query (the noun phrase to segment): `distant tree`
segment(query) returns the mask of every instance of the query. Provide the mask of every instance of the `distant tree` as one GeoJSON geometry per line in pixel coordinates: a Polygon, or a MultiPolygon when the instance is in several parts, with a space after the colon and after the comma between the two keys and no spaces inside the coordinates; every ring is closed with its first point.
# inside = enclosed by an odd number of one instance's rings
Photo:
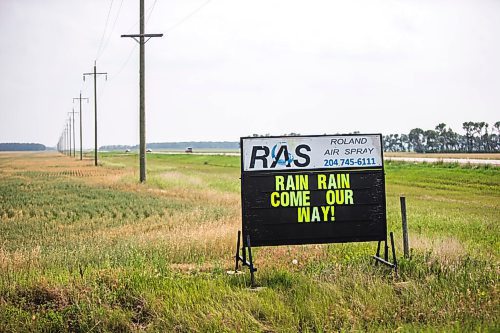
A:
{"type": "Polygon", "coordinates": [[[500,121],[498,121],[494,123],[492,131],[492,137],[493,151],[497,151],[496,152],[500,151],[500,121]]]}
{"type": "Polygon", "coordinates": [[[460,145],[460,135],[452,130],[450,127],[446,132],[446,138],[447,143],[448,151],[459,151],[463,149],[460,145]]]}
{"type": "Polygon", "coordinates": [[[497,134],[500,134],[500,121],[497,121],[493,126],[493,127],[497,132],[497,134]]]}
{"type": "Polygon", "coordinates": [[[402,149],[402,151],[409,151],[409,138],[407,134],[401,134],[401,140],[400,138],[402,149]]]}
{"type": "Polygon", "coordinates": [[[424,132],[422,129],[418,128],[413,128],[408,135],[409,139],[409,142],[411,146],[413,151],[420,153],[424,152],[424,132]]]}
{"type": "Polygon", "coordinates": [[[424,150],[427,152],[434,152],[438,151],[438,144],[439,146],[438,139],[438,134],[436,131],[432,130],[427,130],[424,132],[425,148],[424,150]]]}
{"type": "Polygon", "coordinates": [[[390,135],[383,135],[383,139],[384,151],[388,152],[392,152],[393,151],[392,144],[392,134],[388,134],[390,135]]]}
{"type": "Polygon", "coordinates": [[[474,126],[475,126],[474,122],[464,122],[463,125],[463,129],[464,129],[466,133],[467,151],[468,152],[472,152],[473,146],[473,140],[474,126]]]}
{"type": "Polygon", "coordinates": [[[444,123],[439,123],[435,128],[435,129],[437,133],[437,145],[438,151],[443,152],[448,150],[448,146],[447,133],[446,124],[444,123]]]}
{"type": "Polygon", "coordinates": [[[477,152],[481,152],[484,151],[484,143],[482,140],[482,133],[484,128],[486,124],[485,122],[474,122],[473,125],[473,141],[475,148],[477,152]]]}

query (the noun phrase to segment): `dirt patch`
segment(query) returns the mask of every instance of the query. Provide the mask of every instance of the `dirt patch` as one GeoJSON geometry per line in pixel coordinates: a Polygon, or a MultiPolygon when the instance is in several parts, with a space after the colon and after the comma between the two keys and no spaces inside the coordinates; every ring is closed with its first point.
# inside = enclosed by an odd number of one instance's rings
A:
{"type": "Polygon", "coordinates": [[[50,286],[43,283],[33,286],[20,288],[13,296],[13,302],[19,306],[29,311],[39,311],[45,309],[49,309],[57,311],[61,311],[70,305],[70,300],[65,290],[50,286]]]}

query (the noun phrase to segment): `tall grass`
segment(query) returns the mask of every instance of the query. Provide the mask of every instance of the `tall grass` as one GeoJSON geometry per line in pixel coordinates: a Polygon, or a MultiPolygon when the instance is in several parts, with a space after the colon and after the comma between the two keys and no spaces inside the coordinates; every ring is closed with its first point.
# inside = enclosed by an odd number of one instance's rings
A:
{"type": "Polygon", "coordinates": [[[259,290],[249,289],[249,273],[229,275],[225,271],[234,267],[236,231],[241,227],[239,181],[239,158],[226,156],[176,155],[148,155],[148,184],[138,184],[137,155],[107,153],[102,155],[102,166],[93,168],[91,160],[81,162],[53,154],[0,154],[0,331],[13,332],[44,331],[48,332],[129,331],[289,332],[372,331],[496,331],[500,330],[498,289],[499,261],[500,172],[498,168],[465,168],[440,164],[427,165],[390,162],[386,167],[388,229],[396,231],[396,240],[400,243],[399,195],[407,196],[412,260],[400,259],[399,275],[395,275],[383,267],[374,265],[370,258],[377,244],[371,243],[270,247],[254,249],[259,290]]]}

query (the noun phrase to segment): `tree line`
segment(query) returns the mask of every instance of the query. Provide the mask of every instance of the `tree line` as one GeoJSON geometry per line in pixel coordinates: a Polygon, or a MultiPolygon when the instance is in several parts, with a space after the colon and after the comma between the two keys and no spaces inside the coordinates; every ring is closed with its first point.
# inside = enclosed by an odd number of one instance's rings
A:
{"type": "Polygon", "coordinates": [[[42,144],[34,143],[0,143],[0,151],[42,151],[46,150],[46,146],[42,144]]]}
{"type": "Polygon", "coordinates": [[[495,122],[492,126],[485,122],[473,122],[469,121],[462,124],[463,134],[457,133],[444,123],[438,124],[434,129],[424,130],[420,128],[414,128],[407,134],[391,134],[383,136],[384,151],[391,152],[404,152],[433,153],[440,152],[444,153],[459,152],[471,153],[476,152],[481,153],[496,152],[500,152],[500,121],[495,122]]]}

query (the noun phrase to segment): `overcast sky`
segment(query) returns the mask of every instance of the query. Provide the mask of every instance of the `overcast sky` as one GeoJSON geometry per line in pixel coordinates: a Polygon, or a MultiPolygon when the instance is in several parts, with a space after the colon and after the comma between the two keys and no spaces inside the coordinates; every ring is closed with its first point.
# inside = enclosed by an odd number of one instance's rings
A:
{"type": "MultiPolygon", "coordinates": [[[[334,1],[252,0],[146,0],[147,33],[165,33],[164,37],[151,39],[146,45],[146,106],[147,142],[210,140],[238,141],[239,137],[255,133],[279,135],[292,132],[304,134],[345,133],[356,131],[367,133],[405,133],[416,127],[431,129],[442,121],[461,133],[463,121],[485,121],[491,124],[500,119],[500,0],[434,0],[390,1],[364,0],[334,1]]],[[[0,57],[0,142],[38,142],[50,146],[55,146],[73,106],[78,110],[78,104],[71,101],[81,90],[84,97],[92,97],[89,104],[83,103],[83,127],[84,147],[93,147],[93,80],[82,81],[82,73],[92,71],[95,58],[98,72],[109,72],[108,79],[98,77],[98,121],[99,145],[138,143],[139,133],[138,46],[131,38],[119,38],[122,33],[138,33],[139,0],[0,0],[0,30],[2,34],[0,57]]]]}

